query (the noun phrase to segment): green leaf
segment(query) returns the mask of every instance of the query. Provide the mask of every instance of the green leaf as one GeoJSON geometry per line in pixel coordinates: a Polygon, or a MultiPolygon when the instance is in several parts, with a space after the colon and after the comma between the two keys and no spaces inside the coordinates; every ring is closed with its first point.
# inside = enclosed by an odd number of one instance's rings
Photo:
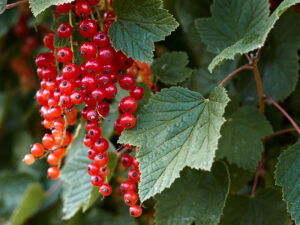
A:
{"type": "Polygon", "coordinates": [[[290,147],[280,155],[276,168],[275,175],[276,183],[282,187],[283,195],[284,199],[287,203],[288,209],[291,214],[292,218],[295,220],[297,225],[300,224],[300,213],[299,209],[300,203],[300,181],[299,177],[300,165],[300,141],[294,145],[290,147]]]}
{"type": "MultiPolygon", "coordinates": [[[[55,32],[54,39],[54,45],[56,48],[65,47],[69,47],[70,45],[70,39],[68,38],[62,38],[57,35],[57,30],[58,26],[62,23],[69,23],[69,16],[68,14],[64,14],[61,16],[52,24],[51,29],[55,32]]],[[[74,31],[73,32],[74,34],[74,31]]]]}
{"type": "Polygon", "coordinates": [[[9,221],[9,225],[20,225],[24,224],[24,222],[31,217],[38,208],[41,205],[45,198],[45,193],[42,187],[39,183],[32,183],[27,189],[19,205],[18,206],[14,211],[9,221]]]}
{"type": "Polygon", "coordinates": [[[233,59],[238,54],[244,54],[262,47],[269,33],[280,16],[283,13],[291,6],[300,2],[300,0],[284,0],[277,9],[269,17],[269,5],[267,0],[217,0],[214,3],[211,9],[212,13],[212,18],[203,18],[196,20],[196,27],[202,38],[203,42],[207,44],[210,51],[218,54],[213,60],[209,66],[209,71],[211,72],[218,65],[229,59],[233,59]]]}
{"type": "Polygon", "coordinates": [[[300,47],[300,15],[292,12],[286,12],[275,26],[274,30],[270,33],[269,42],[269,46],[267,46],[262,50],[262,54],[259,63],[259,69],[262,76],[263,85],[266,96],[270,97],[276,101],[283,101],[295,88],[298,80],[299,62],[298,64],[299,57],[297,51],[300,47]],[[293,24],[293,29],[286,29],[292,24],[293,24]]]}
{"type": "Polygon", "coordinates": [[[250,198],[246,196],[233,195],[229,196],[219,225],[288,225],[288,215],[286,211],[286,206],[282,199],[281,192],[274,189],[266,189],[256,194],[255,198],[250,198]]]}
{"type": "Polygon", "coordinates": [[[220,129],[225,120],[222,116],[225,108],[229,100],[226,93],[225,89],[221,87],[215,89],[207,100],[200,94],[181,87],[173,87],[168,89],[164,89],[150,98],[149,102],[143,109],[137,118],[136,126],[132,129],[124,131],[119,139],[119,143],[125,143],[139,147],[138,159],[140,164],[141,180],[139,187],[140,200],[144,201],[149,198],[169,187],[179,175],[180,171],[187,166],[198,169],[210,170],[220,136],[220,129]]]}
{"type": "Polygon", "coordinates": [[[230,164],[232,165],[229,165],[229,169],[231,184],[231,191],[234,193],[239,191],[247,185],[252,179],[254,175],[254,173],[243,169],[238,167],[234,164],[230,164]]]}
{"type": "Polygon", "coordinates": [[[31,176],[25,173],[7,172],[9,171],[5,172],[1,172],[0,177],[0,187],[1,193],[0,198],[0,202],[2,205],[2,207],[0,207],[0,213],[1,217],[8,219],[15,208],[19,205],[23,195],[28,185],[34,181],[35,180],[31,176]]]}
{"type": "Polygon", "coordinates": [[[166,10],[162,8],[162,0],[132,0],[128,1],[120,0],[114,0],[114,9],[117,19],[111,26],[108,33],[112,44],[116,51],[121,50],[128,56],[133,58],[135,60],[144,61],[150,63],[152,62],[154,47],[154,42],[163,40],[168,35],[177,28],[178,24],[171,14],[166,10]]]}
{"type": "Polygon", "coordinates": [[[217,163],[212,168],[211,172],[193,170],[186,168],[181,173],[181,178],[176,180],[172,185],[170,189],[167,189],[155,198],[157,202],[156,207],[156,225],[190,225],[194,222],[198,225],[217,225],[221,216],[229,190],[230,182],[228,171],[224,163],[217,163]]]}
{"type": "Polygon", "coordinates": [[[6,10],[7,0],[0,0],[0,14],[1,14],[6,10]]]}
{"type": "Polygon", "coordinates": [[[272,128],[270,124],[262,114],[254,107],[245,106],[238,109],[226,122],[223,126],[221,130],[222,137],[219,142],[219,148],[217,152],[217,159],[226,158],[229,163],[234,163],[238,166],[247,170],[254,171],[256,168],[261,158],[261,154],[264,148],[262,143],[262,139],[269,134],[272,133],[272,128]]]}
{"type": "Polygon", "coordinates": [[[174,85],[178,83],[182,82],[191,76],[192,72],[192,69],[188,68],[187,65],[189,62],[187,53],[183,52],[171,52],[163,55],[162,57],[155,59],[151,67],[151,72],[156,76],[158,76],[160,81],[166,84],[174,85]]]}
{"type": "MultiPolygon", "coordinates": [[[[94,188],[90,181],[90,176],[86,171],[88,164],[92,162],[87,156],[87,149],[84,145],[82,141],[84,136],[84,129],[82,128],[79,136],[74,142],[71,150],[69,151],[73,154],[68,159],[66,163],[61,172],[61,177],[64,181],[63,188],[63,207],[64,219],[69,219],[75,215],[80,209],[84,212],[90,207],[99,196],[99,188],[94,188]]],[[[112,155],[109,160],[110,161],[108,165],[111,172],[109,179],[112,175],[116,165],[117,160],[116,156],[112,155]]],[[[110,149],[113,150],[113,146],[110,142],[110,149]]]]}
{"type": "Polygon", "coordinates": [[[54,5],[66,3],[70,3],[74,1],[72,0],[31,0],[29,1],[31,10],[35,17],[36,17],[45,10],[51,6],[54,5]]]}
{"type": "Polygon", "coordinates": [[[142,82],[136,82],[136,86],[139,86],[143,88],[144,90],[144,94],[143,99],[139,100],[138,102],[138,106],[135,112],[134,113],[135,116],[139,114],[143,107],[145,105],[149,102],[150,96],[151,98],[152,93],[148,85],[142,82]]]}

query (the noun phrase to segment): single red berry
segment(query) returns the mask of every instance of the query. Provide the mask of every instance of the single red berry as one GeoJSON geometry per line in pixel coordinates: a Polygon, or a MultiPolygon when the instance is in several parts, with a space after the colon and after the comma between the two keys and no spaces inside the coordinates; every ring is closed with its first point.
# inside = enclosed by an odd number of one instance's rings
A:
{"type": "Polygon", "coordinates": [[[120,109],[125,113],[132,113],[136,110],[137,106],[137,102],[136,99],[130,96],[126,96],[128,97],[123,98],[120,103],[120,109]]]}
{"type": "Polygon", "coordinates": [[[108,196],[111,195],[112,191],[112,189],[110,185],[108,184],[104,184],[100,187],[100,191],[99,189],[100,193],[104,196],[108,196]]]}
{"type": "Polygon", "coordinates": [[[68,13],[72,8],[72,4],[70,3],[63,3],[65,4],[60,4],[56,5],[56,10],[61,13],[68,13]]]}
{"type": "Polygon", "coordinates": [[[123,114],[122,115],[120,119],[120,123],[123,128],[128,129],[129,129],[135,126],[136,122],[136,119],[134,115],[132,114],[125,114],[127,113],[123,114]]]}
{"type": "Polygon", "coordinates": [[[80,2],[76,2],[75,7],[75,13],[80,17],[86,17],[90,15],[91,11],[91,7],[87,2],[83,1],[78,1],[80,2]]]}
{"type": "Polygon", "coordinates": [[[51,33],[46,34],[43,39],[43,42],[45,46],[46,47],[52,50],[54,49],[54,33],[51,32],[51,33]]]}
{"type": "Polygon", "coordinates": [[[89,136],[91,140],[95,141],[99,138],[101,137],[102,133],[101,129],[99,128],[91,128],[93,129],[89,129],[88,132],[88,136],[89,136]]]}
{"type": "Polygon", "coordinates": [[[128,192],[124,194],[124,200],[125,204],[129,206],[133,206],[137,203],[138,199],[138,195],[135,192],[129,191],[128,192]]]}
{"type": "Polygon", "coordinates": [[[110,110],[110,108],[109,103],[105,102],[102,102],[98,103],[97,109],[101,116],[105,116],[109,114],[110,110]]]}
{"type": "Polygon", "coordinates": [[[95,156],[97,155],[97,151],[93,150],[95,149],[90,149],[87,151],[87,155],[90,160],[94,160],[95,156]]]}
{"type": "Polygon", "coordinates": [[[106,13],[105,12],[104,18],[107,19],[114,19],[115,18],[115,14],[114,11],[110,11],[106,13]]]}
{"type": "Polygon", "coordinates": [[[136,218],[140,216],[141,216],[142,212],[142,208],[140,206],[136,205],[134,206],[132,206],[129,208],[129,212],[131,216],[136,218]]]}
{"type": "Polygon", "coordinates": [[[69,95],[73,93],[75,89],[75,86],[73,82],[69,80],[64,80],[60,83],[59,87],[62,93],[68,95],[69,95]]]}
{"type": "Polygon", "coordinates": [[[63,67],[62,74],[64,78],[69,80],[77,78],[80,73],[80,71],[77,65],[73,63],[68,63],[70,64],[67,64],[63,67]]]}
{"type": "Polygon", "coordinates": [[[111,76],[109,75],[114,74],[117,72],[116,69],[116,65],[112,64],[105,64],[107,65],[103,65],[102,68],[102,73],[106,75],[107,75],[111,76]]]}
{"type": "Polygon", "coordinates": [[[59,105],[65,108],[71,108],[73,104],[69,95],[63,94],[60,96],[59,103],[59,105]]]}
{"type": "Polygon", "coordinates": [[[81,82],[82,83],[82,87],[83,89],[87,89],[88,91],[92,91],[97,87],[97,83],[96,78],[92,75],[87,75],[85,76],[84,76],[81,82]]]}
{"type": "Polygon", "coordinates": [[[48,155],[47,160],[48,164],[52,166],[55,166],[59,164],[60,160],[61,159],[52,153],[48,155]]]}
{"type": "Polygon", "coordinates": [[[119,80],[119,84],[122,89],[129,90],[133,89],[135,85],[135,79],[133,75],[129,74],[125,74],[121,76],[119,80]]]}
{"type": "Polygon", "coordinates": [[[97,121],[93,121],[87,120],[85,123],[85,129],[88,130],[93,128],[97,128],[98,126],[98,125],[97,121]]]}
{"type": "Polygon", "coordinates": [[[31,154],[35,157],[41,157],[44,153],[45,150],[44,149],[43,145],[39,143],[36,143],[32,145],[31,150],[31,154]]]}
{"type": "Polygon", "coordinates": [[[109,45],[110,43],[109,37],[108,36],[105,32],[99,31],[99,32],[95,34],[93,38],[93,42],[99,47],[105,47],[109,45]]]}
{"type": "Polygon", "coordinates": [[[50,149],[54,146],[55,142],[55,138],[50,134],[45,134],[43,137],[42,142],[44,146],[46,149],[50,149]]]}
{"type": "MultiPolygon", "coordinates": [[[[99,116],[96,110],[94,109],[92,109],[88,111],[87,115],[87,119],[90,121],[97,121],[99,117],[99,116]]],[[[94,129],[96,128],[91,128],[94,129]]]]}
{"type": "Polygon", "coordinates": [[[111,81],[110,76],[103,74],[105,75],[100,75],[97,79],[98,85],[101,87],[99,88],[104,88],[109,85],[112,84],[112,79],[111,81]]]}
{"type": "Polygon", "coordinates": [[[57,33],[59,37],[64,38],[69,38],[72,34],[73,29],[71,25],[67,23],[63,23],[59,25],[57,29],[57,33]]]}
{"type": "Polygon", "coordinates": [[[109,142],[104,138],[100,138],[96,140],[94,144],[94,149],[97,151],[102,152],[106,152],[108,150],[109,146],[109,142]]]}
{"type": "Polygon", "coordinates": [[[89,59],[85,64],[85,69],[86,73],[93,75],[100,73],[102,69],[102,65],[99,60],[95,59],[89,59]]]}
{"type": "Polygon", "coordinates": [[[24,162],[28,165],[32,165],[35,161],[35,157],[31,154],[26,154],[23,159],[24,162]]]}
{"type": "Polygon", "coordinates": [[[136,169],[131,169],[128,173],[128,177],[131,181],[135,182],[139,182],[140,180],[140,172],[136,169]]]}
{"type": "Polygon", "coordinates": [[[84,98],[81,92],[80,91],[76,91],[69,97],[71,98],[71,102],[75,105],[79,105],[83,103],[84,99],[84,98]]]}
{"type": "Polygon", "coordinates": [[[53,155],[60,159],[62,159],[65,155],[65,148],[58,148],[54,150],[52,150],[52,154],[55,154],[53,155]]]}
{"type": "Polygon", "coordinates": [[[90,38],[94,36],[97,33],[98,29],[97,25],[95,21],[91,19],[85,19],[80,23],[79,28],[79,30],[82,36],[87,37],[85,38],[90,38]]]}
{"type": "Polygon", "coordinates": [[[131,181],[125,181],[121,184],[120,189],[123,194],[124,194],[130,191],[134,192],[136,191],[136,187],[135,183],[134,183],[131,181]]]}
{"type": "Polygon", "coordinates": [[[133,157],[129,155],[123,155],[121,159],[121,161],[122,165],[126,168],[130,168],[133,164],[133,157]]]}
{"type": "Polygon", "coordinates": [[[95,163],[90,163],[87,168],[87,171],[89,175],[94,176],[99,174],[99,171],[100,167],[95,163]]]}
{"type": "Polygon", "coordinates": [[[87,105],[92,108],[95,108],[96,104],[97,103],[91,95],[92,94],[86,94],[85,99],[86,100],[84,100],[87,105]]]}
{"type": "MultiPolygon", "coordinates": [[[[91,138],[90,138],[87,134],[84,138],[83,142],[85,146],[89,148],[93,146],[93,142],[91,138]]],[[[93,161],[93,158],[92,159],[93,161]]]]}
{"type": "Polygon", "coordinates": [[[106,166],[102,167],[99,169],[99,174],[103,176],[104,177],[108,176],[110,172],[109,168],[106,166]]]}
{"type": "Polygon", "coordinates": [[[108,31],[110,27],[113,22],[113,20],[109,20],[104,24],[105,28],[106,33],[108,31]]]}
{"type": "Polygon", "coordinates": [[[104,178],[100,175],[96,175],[91,177],[91,182],[93,186],[100,187],[102,186],[104,182],[104,178]]]}
{"type": "Polygon", "coordinates": [[[119,119],[115,121],[114,126],[116,134],[119,136],[121,135],[124,129],[120,122],[120,119],[119,119]]]}
{"type": "Polygon", "coordinates": [[[105,87],[104,91],[105,89],[105,98],[109,99],[113,99],[117,94],[118,91],[115,85],[111,84],[112,85],[107,85],[109,86],[105,87]]]}
{"type": "Polygon", "coordinates": [[[97,53],[97,49],[96,45],[92,42],[84,42],[80,47],[80,54],[86,59],[91,59],[95,57],[97,53]]]}
{"type": "Polygon", "coordinates": [[[64,63],[68,63],[72,60],[73,56],[73,52],[67,47],[62,47],[64,48],[60,48],[57,52],[57,57],[59,61],[59,62],[64,63]]]}
{"type": "Polygon", "coordinates": [[[113,61],[115,52],[112,48],[104,47],[100,49],[98,53],[98,58],[102,64],[109,64],[113,61]]]}
{"type": "Polygon", "coordinates": [[[117,83],[118,79],[118,75],[116,74],[111,74],[109,75],[111,80],[114,84],[117,83]]]}
{"type": "Polygon", "coordinates": [[[52,53],[48,52],[49,53],[40,53],[36,58],[35,62],[38,67],[50,67],[52,63],[53,64],[55,59],[52,53]]]}
{"type": "Polygon", "coordinates": [[[139,170],[139,163],[137,158],[135,157],[133,161],[133,165],[135,169],[139,170]]]}
{"type": "Polygon", "coordinates": [[[60,169],[57,167],[50,167],[47,172],[49,178],[54,180],[58,178],[60,174],[60,169]]]}
{"type": "Polygon", "coordinates": [[[141,100],[144,96],[144,89],[142,87],[138,86],[134,87],[130,92],[130,96],[136,99],[137,100],[141,100]]]}
{"type": "Polygon", "coordinates": [[[96,102],[100,102],[104,99],[105,95],[105,92],[101,89],[97,88],[95,89],[94,89],[92,93],[91,92],[92,97],[96,102]]]}
{"type": "Polygon", "coordinates": [[[102,167],[106,165],[107,165],[108,161],[108,156],[104,153],[99,153],[95,156],[94,160],[96,164],[100,167],[102,167]]]}

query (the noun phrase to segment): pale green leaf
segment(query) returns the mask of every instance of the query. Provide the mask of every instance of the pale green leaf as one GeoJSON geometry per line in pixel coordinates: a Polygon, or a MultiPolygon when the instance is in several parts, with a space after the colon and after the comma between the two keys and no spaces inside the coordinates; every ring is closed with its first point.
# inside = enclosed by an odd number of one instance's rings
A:
{"type": "Polygon", "coordinates": [[[169,84],[174,85],[178,83],[182,82],[191,76],[192,72],[192,69],[188,68],[187,65],[189,63],[188,59],[188,55],[184,52],[171,52],[169,53],[165,53],[162,57],[155,59],[151,67],[151,72],[156,76],[158,76],[160,81],[166,84],[169,84]]]}
{"type": "Polygon", "coordinates": [[[282,187],[283,195],[284,199],[287,203],[288,209],[291,214],[292,218],[295,220],[297,225],[300,225],[300,166],[300,142],[299,142],[289,148],[284,152],[280,155],[275,173],[276,183],[282,187]]]}
{"type": "Polygon", "coordinates": [[[109,30],[109,36],[112,44],[116,50],[121,50],[128,56],[134,58],[132,59],[148,62],[152,62],[154,47],[154,42],[162,40],[173,31],[177,28],[178,24],[171,14],[166,10],[162,8],[162,0],[132,0],[128,1],[120,0],[114,0],[114,9],[117,19],[111,26],[109,30]]]}
{"type": "Polygon", "coordinates": [[[198,225],[217,225],[221,216],[229,190],[230,182],[228,171],[224,163],[217,163],[212,168],[212,172],[192,170],[188,168],[184,169],[181,173],[181,177],[173,183],[170,189],[167,189],[155,198],[157,202],[155,207],[156,215],[156,225],[190,225],[194,222],[198,225]]]}
{"type": "Polygon", "coordinates": [[[274,189],[266,189],[256,194],[255,198],[250,198],[247,196],[232,195],[228,197],[221,221],[219,225],[288,225],[288,215],[286,211],[286,204],[282,200],[281,192],[274,189]]]}
{"type": "Polygon", "coordinates": [[[45,198],[45,192],[41,185],[38,183],[32,183],[27,189],[20,203],[16,209],[14,211],[9,221],[9,225],[21,225],[34,214],[34,213],[43,202],[45,198]]]}
{"type": "Polygon", "coordinates": [[[1,14],[6,10],[7,0],[0,0],[0,14],[1,14]]]}
{"type": "MultiPolygon", "coordinates": [[[[85,129],[81,128],[81,132],[78,138],[74,142],[70,151],[72,155],[67,161],[61,172],[61,176],[64,181],[63,186],[63,207],[64,219],[69,219],[75,215],[79,210],[86,211],[94,202],[98,198],[100,194],[98,189],[93,187],[90,181],[90,176],[87,172],[87,168],[88,164],[92,162],[87,156],[87,152],[88,148],[85,147],[82,141],[84,136],[84,130],[85,129]]],[[[112,176],[114,170],[116,165],[116,156],[111,156],[109,166],[111,172],[110,176],[112,176]]],[[[110,149],[114,149],[111,143],[110,144],[110,149]]]]}
{"type": "Polygon", "coordinates": [[[222,136],[219,142],[219,148],[217,152],[217,159],[223,158],[227,159],[229,163],[234,163],[238,166],[247,170],[254,171],[256,168],[261,158],[261,154],[264,148],[263,149],[262,139],[269,134],[272,133],[272,128],[270,124],[257,108],[245,106],[238,109],[225,123],[222,127],[221,132],[222,136]]]}
{"type": "Polygon", "coordinates": [[[212,14],[212,18],[203,18],[196,20],[196,26],[203,40],[208,46],[209,50],[218,54],[213,60],[209,66],[209,70],[210,72],[218,65],[229,59],[233,59],[236,55],[250,52],[262,47],[269,33],[280,16],[283,13],[291,6],[300,2],[300,0],[284,0],[277,9],[269,17],[269,5],[267,0],[216,0],[211,8],[212,14]]]}
{"type": "Polygon", "coordinates": [[[29,0],[31,10],[35,17],[36,17],[45,10],[51,6],[54,5],[60,4],[73,2],[75,0],[29,0]]]}
{"type": "Polygon", "coordinates": [[[207,100],[200,94],[181,87],[173,87],[168,89],[164,89],[150,98],[149,102],[143,109],[137,118],[136,128],[124,131],[119,139],[119,143],[125,143],[139,147],[138,159],[140,163],[141,179],[139,187],[140,200],[144,201],[149,198],[169,187],[179,175],[180,171],[187,166],[198,169],[210,170],[218,143],[220,136],[220,129],[224,121],[223,115],[225,107],[229,101],[225,89],[221,87],[214,89],[207,100]]]}

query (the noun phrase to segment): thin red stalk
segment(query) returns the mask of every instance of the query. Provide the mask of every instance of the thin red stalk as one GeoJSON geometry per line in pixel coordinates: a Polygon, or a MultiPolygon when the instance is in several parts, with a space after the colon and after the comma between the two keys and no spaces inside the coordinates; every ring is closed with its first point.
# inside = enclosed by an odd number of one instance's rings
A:
{"type": "Polygon", "coordinates": [[[275,136],[276,136],[286,133],[296,131],[296,129],[294,128],[287,128],[285,129],[284,129],[274,132],[262,139],[263,142],[265,142],[271,138],[275,136]]]}
{"type": "Polygon", "coordinates": [[[234,76],[239,72],[246,69],[252,69],[254,68],[250,65],[249,64],[242,66],[237,69],[231,73],[218,85],[219,87],[224,85],[228,80],[234,76]]]}
{"type": "Polygon", "coordinates": [[[265,97],[265,101],[266,100],[270,103],[274,105],[277,109],[283,113],[284,115],[290,122],[296,130],[300,136],[300,129],[299,127],[289,114],[277,103],[273,100],[271,98],[265,97]]]}
{"type": "Polygon", "coordinates": [[[21,0],[23,1],[19,1],[14,3],[8,4],[6,5],[6,9],[10,9],[18,6],[24,3],[28,3],[28,0],[21,0]]]}
{"type": "Polygon", "coordinates": [[[256,170],[254,181],[252,189],[251,195],[252,199],[255,195],[256,188],[258,183],[258,179],[262,168],[264,159],[262,157],[262,160],[260,161],[258,166],[256,170]]]}

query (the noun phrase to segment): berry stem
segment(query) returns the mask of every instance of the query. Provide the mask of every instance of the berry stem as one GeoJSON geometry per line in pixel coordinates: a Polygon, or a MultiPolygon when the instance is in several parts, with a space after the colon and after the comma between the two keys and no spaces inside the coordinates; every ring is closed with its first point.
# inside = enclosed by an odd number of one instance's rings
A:
{"type": "Polygon", "coordinates": [[[262,157],[261,161],[260,161],[258,166],[257,167],[256,171],[253,185],[251,193],[251,198],[254,198],[255,197],[255,193],[258,182],[258,179],[263,165],[264,157],[262,157]]]}
{"type": "Polygon", "coordinates": [[[23,1],[19,1],[14,3],[8,4],[6,5],[6,9],[10,9],[21,5],[21,4],[28,3],[28,0],[21,0],[23,1]]]}
{"type": "Polygon", "coordinates": [[[275,136],[277,136],[285,133],[297,131],[296,130],[293,126],[292,128],[288,128],[277,131],[272,133],[264,138],[263,139],[262,141],[265,142],[271,138],[275,136]]]}
{"type": "Polygon", "coordinates": [[[247,65],[244,65],[240,67],[231,73],[221,82],[220,83],[218,86],[219,87],[224,85],[228,80],[234,76],[239,72],[246,69],[253,69],[253,67],[249,64],[245,64],[247,65]]]}
{"type": "Polygon", "coordinates": [[[276,107],[290,122],[294,127],[295,129],[298,133],[300,136],[300,129],[299,127],[289,114],[277,103],[273,100],[271,98],[265,97],[264,99],[276,107]]]}
{"type": "MultiPolygon", "coordinates": [[[[72,54],[73,52],[72,63],[76,62],[75,61],[75,57],[73,43],[73,36],[71,33],[70,39],[70,43],[72,54]]],[[[69,14],[69,23],[73,28],[72,19],[72,12],[70,9],[69,14]]]]}

